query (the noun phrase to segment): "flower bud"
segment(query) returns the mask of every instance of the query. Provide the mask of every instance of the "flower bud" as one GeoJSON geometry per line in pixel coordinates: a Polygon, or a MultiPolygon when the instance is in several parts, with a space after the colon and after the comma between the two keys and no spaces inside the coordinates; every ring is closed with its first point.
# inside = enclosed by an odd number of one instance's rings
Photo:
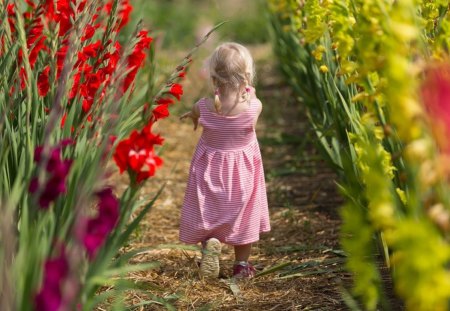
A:
{"type": "Polygon", "coordinates": [[[321,67],[319,68],[322,73],[327,73],[329,70],[327,66],[325,65],[321,65],[323,66],[319,66],[321,67]]]}

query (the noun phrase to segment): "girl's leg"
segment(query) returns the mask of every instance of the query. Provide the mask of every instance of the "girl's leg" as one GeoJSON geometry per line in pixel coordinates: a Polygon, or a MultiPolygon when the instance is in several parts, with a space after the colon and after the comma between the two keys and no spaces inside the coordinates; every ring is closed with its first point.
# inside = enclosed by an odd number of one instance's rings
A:
{"type": "Polygon", "coordinates": [[[217,278],[219,275],[220,266],[219,263],[219,258],[221,251],[221,244],[219,240],[215,238],[211,238],[206,241],[201,243],[203,247],[202,250],[202,257],[200,265],[200,274],[202,277],[213,278],[217,278]]]}
{"type": "Polygon", "coordinates": [[[234,246],[235,254],[235,261],[239,262],[243,261],[247,262],[249,258],[251,251],[252,244],[250,243],[251,244],[240,245],[236,245],[234,246]]]}
{"type": "Polygon", "coordinates": [[[233,267],[233,278],[252,278],[255,274],[255,269],[248,261],[251,251],[252,244],[238,245],[234,245],[235,255],[235,263],[233,267]]]}

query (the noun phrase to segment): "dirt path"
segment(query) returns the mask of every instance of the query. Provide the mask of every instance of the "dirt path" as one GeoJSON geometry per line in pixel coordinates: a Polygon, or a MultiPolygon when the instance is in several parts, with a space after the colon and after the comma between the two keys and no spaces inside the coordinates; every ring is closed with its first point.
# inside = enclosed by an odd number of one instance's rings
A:
{"type": "MultiPolygon", "coordinates": [[[[255,244],[251,258],[259,272],[270,272],[251,280],[229,285],[233,260],[232,247],[224,246],[221,259],[221,277],[217,280],[199,280],[195,257],[200,255],[198,251],[175,248],[172,244],[178,244],[178,221],[190,162],[200,131],[193,132],[191,124],[178,122],[177,117],[173,116],[160,124],[158,129],[166,139],[166,148],[163,154],[165,165],[147,185],[144,193],[153,194],[163,181],[167,181],[167,186],[135,236],[128,248],[157,247],[136,257],[135,261],[160,261],[160,267],[154,270],[133,274],[133,279],[142,282],[152,296],[166,298],[178,310],[347,310],[341,298],[340,284],[349,284],[349,275],[342,271],[344,259],[338,243],[339,218],[337,212],[341,200],[337,194],[334,182],[334,176],[321,160],[313,145],[314,135],[309,128],[304,115],[295,104],[289,92],[270,63],[266,54],[258,63],[259,75],[258,95],[263,102],[264,108],[257,131],[263,156],[270,205],[272,232],[263,235],[260,242],[255,244]]],[[[159,302],[135,310],[164,310],[159,302]]],[[[136,295],[131,298],[135,304],[150,298],[136,295]]]]}

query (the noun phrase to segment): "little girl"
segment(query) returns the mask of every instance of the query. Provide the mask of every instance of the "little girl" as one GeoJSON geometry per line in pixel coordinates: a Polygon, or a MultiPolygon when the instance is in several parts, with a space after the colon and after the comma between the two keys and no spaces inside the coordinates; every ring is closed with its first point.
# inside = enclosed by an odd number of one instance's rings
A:
{"type": "Polygon", "coordinates": [[[248,50],[242,45],[235,43],[224,43],[216,48],[210,58],[209,66],[210,76],[215,89],[215,100],[201,98],[193,107],[191,111],[182,115],[180,119],[191,118],[196,129],[199,124],[204,128],[192,159],[181,215],[180,228],[180,240],[185,243],[194,244],[201,242],[203,247],[200,274],[204,277],[219,277],[219,257],[221,249],[221,242],[234,246],[235,262],[232,275],[237,278],[252,278],[256,271],[248,261],[253,243],[259,240],[260,233],[270,231],[269,213],[261,155],[255,131],[255,126],[262,109],[262,104],[256,97],[252,84],[254,76],[253,60],[248,50]]]}

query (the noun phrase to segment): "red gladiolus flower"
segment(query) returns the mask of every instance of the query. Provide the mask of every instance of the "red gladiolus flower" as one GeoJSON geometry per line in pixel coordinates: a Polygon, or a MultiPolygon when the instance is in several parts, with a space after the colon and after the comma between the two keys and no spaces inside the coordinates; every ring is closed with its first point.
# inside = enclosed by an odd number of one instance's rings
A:
{"type": "Polygon", "coordinates": [[[15,5],[12,3],[11,3],[7,5],[7,10],[8,22],[12,32],[14,33],[16,31],[15,27],[15,23],[13,18],[15,15],[15,5]]]}
{"type": "Polygon", "coordinates": [[[94,36],[95,32],[98,27],[94,26],[88,24],[85,29],[84,31],[84,35],[82,36],[81,41],[83,42],[89,39],[90,39],[94,36]]]}
{"type": "Polygon", "coordinates": [[[84,113],[88,113],[93,103],[93,100],[90,100],[84,99],[82,103],[82,109],[84,113]]]}
{"type": "Polygon", "coordinates": [[[73,80],[73,84],[68,96],[70,98],[68,99],[73,99],[78,94],[80,87],[80,82],[81,74],[82,73],[78,72],[74,75],[73,80]]]}
{"type": "MultiPolygon", "coordinates": [[[[117,13],[119,17],[118,19],[119,21],[117,31],[120,31],[129,21],[129,16],[133,8],[130,4],[129,0],[122,0],[119,4],[119,8],[117,13]]],[[[111,13],[113,1],[109,1],[105,6],[105,10],[109,15],[111,13]]]]}
{"type": "Polygon", "coordinates": [[[155,135],[152,131],[153,122],[149,122],[142,130],[142,135],[145,135],[146,138],[149,142],[150,143],[154,145],[162,145],[164,141],[164,139],[159,135],[155,135]]]}
{"type": "Polygon", "coordinates": [[[19,74],[20,84],[21,90],[24,90],[26,86],[27,78],[25,68],[22,66],[20,69],[19,74]]]}
{"type": "Polygon", "coordinates": [[[425,79],[421,87],[422,99],[431,120],[431,126],[437,142],[442,151],[450,155],[450,143],[448,139],[450,135],[450,64],[432,66],[425,74],[425,79]]]}
{"type": "Polygon", "coordinates": [[[132,69],[124,79],[124,84],[123,89],[125,93],[133,82],[139,69],[142,65],[146,56],[145,49],[148,49],[152,41],[152,37],[148,37],[148,31],[140,31],[137,36],[139,40],[135,46],[133,51],[128,58],[128,69],[132,69]]]}
{"type": "Polygon", "coordinates": [[[24,20],[31,20],[33,17],[33,13],[31,12],[27,12],[23,13],[23,16],[24,20]]]}
{"type": "Polygon", "coordinates": [[[128,154],[131,148],[131,141],[128,139],[126,139],[122,141],[117,145],[115,153],[114,152],[113,158],[117,166],[119,167],[120,173],[123,173],[128,167],[128,154]]]}
{"type": "Polygon", "coordinates": [[[168,105],[166,104],[162,104],[157,106],[153,109],[152,113],[155,119],[155,120],[162,119],[168,117],[170,113],[169,114],[168,105]]]}
{"type": "Polygon", "coordinates": [[[31,68],[33,68],[36,62],[39,52],[46,49],[45,42],[46,37],[43,34],[43,25],[39,17],[34,23],[28,33],[27,38],[27,46],[29,50],[29,60],[31,68]]]}
{"type": "Polygon", "coordinates": [[[62,295],[62,285],[69,273],[69,264],[64,250],[64,248],[58,258],[45,260],[44,269],[44,274],[40,292],[35,297],[35,311],[54,311],[59,310],[63,302],[62,295]]]}
{"type": "Polygon", "coordinates": [[[63,68],[65,59],[68,49],[68,45],[64,45],[57,51],[56,55],[57,59],[57,77],[59,78],[60,75],[63,68]]]}
{"type": "Polygon", "coordinates": [[[121,46],[119,42],[115,42],[114,45],[115,51],[112,53],[107,52],[104,56],[103,61],[109,60],[108,64],[106,65],[104,69],[104,73],[107,74],[111,75],[114,71],[115,70],[120,59],[120,54],[121,46]]]}
{"type": "Polygon", "coordinates": [[[137,183],[139,183],[147,179],[155,174],[155,169],[163,164],[163,160],[155,155],[153,150],[150,150],[145,161],[145,164],[147,168],[147,170],[142,170],[138,172],[137,179],[136,178],[137,183]]]}
{"type": "Polygon", "coordinates": [[[120,11],[119,10],[120,22],[118,29],[119,32],[129,21],[129,16],[133,9],[129,2],[129,0],[124,0],[122,3],[122,7],[120,11]]]}
{"type": "Polygon", "coordinates": [[[147,49],[149,48],[151,43],[153,40],[153,38],[148,36],[148,31],[146,30],[140,30],[137,36],[140,39],[136,45],[136,48],[141,49],[139,50],[147,49]]]}
{"type": "Polygon", "coordinates": [[[97,57],[98,53],[103,49],[103,47],[100,40],[97,41],[97,42],[90,44],[83,48],[82,52],[78,53],[78,62],[83,63],[90,58],[94,58],[97,57]]]}
{"type": "Polygon", "coordinates": [[[49,90],[49,75],[50,67],[48,64],[40,74],[39,74],[37,82],[38,89],[39,95],[43,97],[46,96],[49,90]]]}
{"type": "MultiPolygon", "coordinates": [[[[65,36],[68,31],[72,28],[72,20],[74,19],[75,13],[72,8],[72,4],[72,0],[56,0],[56,10],[52,16],[50,16],[55,22],[59,23],[59,36],[65,36]]],[[[78,3],[79,7],[83,4],[78,3]]]]}
{"type": "Polygon", "coordinates": [[[158,135],[153,134],[151,131],[151,123],[141,130],[141,132],[133,131],[128,139],[122,140],[117,146],[113,157],[122,174],[126,169],[132,175],[136,177],[136,181],[140,182],[149,177],[154,175],[156,168],[162,164],[162,160],[154,154],[154,145],[158,145],[162,144],[163,139],[158,135]]]}
{"type": "Polygon", "coordinates": [[[45,16],[45,18],[50,21],[54,21],[55,19],[55,5],[54,0],[47,0],[43,1],[43,9],[45,16]]]}
{"type": "Polygon", "coordinates": [[[171,86],[171,87],[169,92],[175,97],[179,100],[181,99],[181,95],[183,94],[183,90],[182,85],[175,83],[171,86]]]}
{"type": "Polygon", "coordinates": [[[63,117],[62,118],[60,123],[60,127],[61,129],[64,128],[65,122],[67,117],[67,113],[64,113],[63,117]]]}
{"type": "MultiPolygon", "coordinates": [[[[43,27],[42,20],[40,16],[36,16],[28,26],[27,24],[27,38],[26,38],[29,55],[29,61],[31,68],[34,68],[38,55],[41,50],[46,49],[45,42],[46,37],[43,34],[43,27]]],[[[19,49],[18,54],[18,59],[20,65],[23,57],[23,53],[22,49],[19,49]]]]}
{"type": "Polygon", "coordinates": [[[33,9],[37,8],[36,7],[36,4],[31,0],[25,0],[26,3],[33,9]]]}
{"type": "Polygon", "coordinates": [[[179,78],[185,78],[186,72],[180,72],[178,75],[179,78]]]}
{"type": "Polygon", "coordinates": [[[167,105],[172,104],[175,102],[172,99],[168,98],[160,98],[155,102],[159,105],[167,105]]]}

